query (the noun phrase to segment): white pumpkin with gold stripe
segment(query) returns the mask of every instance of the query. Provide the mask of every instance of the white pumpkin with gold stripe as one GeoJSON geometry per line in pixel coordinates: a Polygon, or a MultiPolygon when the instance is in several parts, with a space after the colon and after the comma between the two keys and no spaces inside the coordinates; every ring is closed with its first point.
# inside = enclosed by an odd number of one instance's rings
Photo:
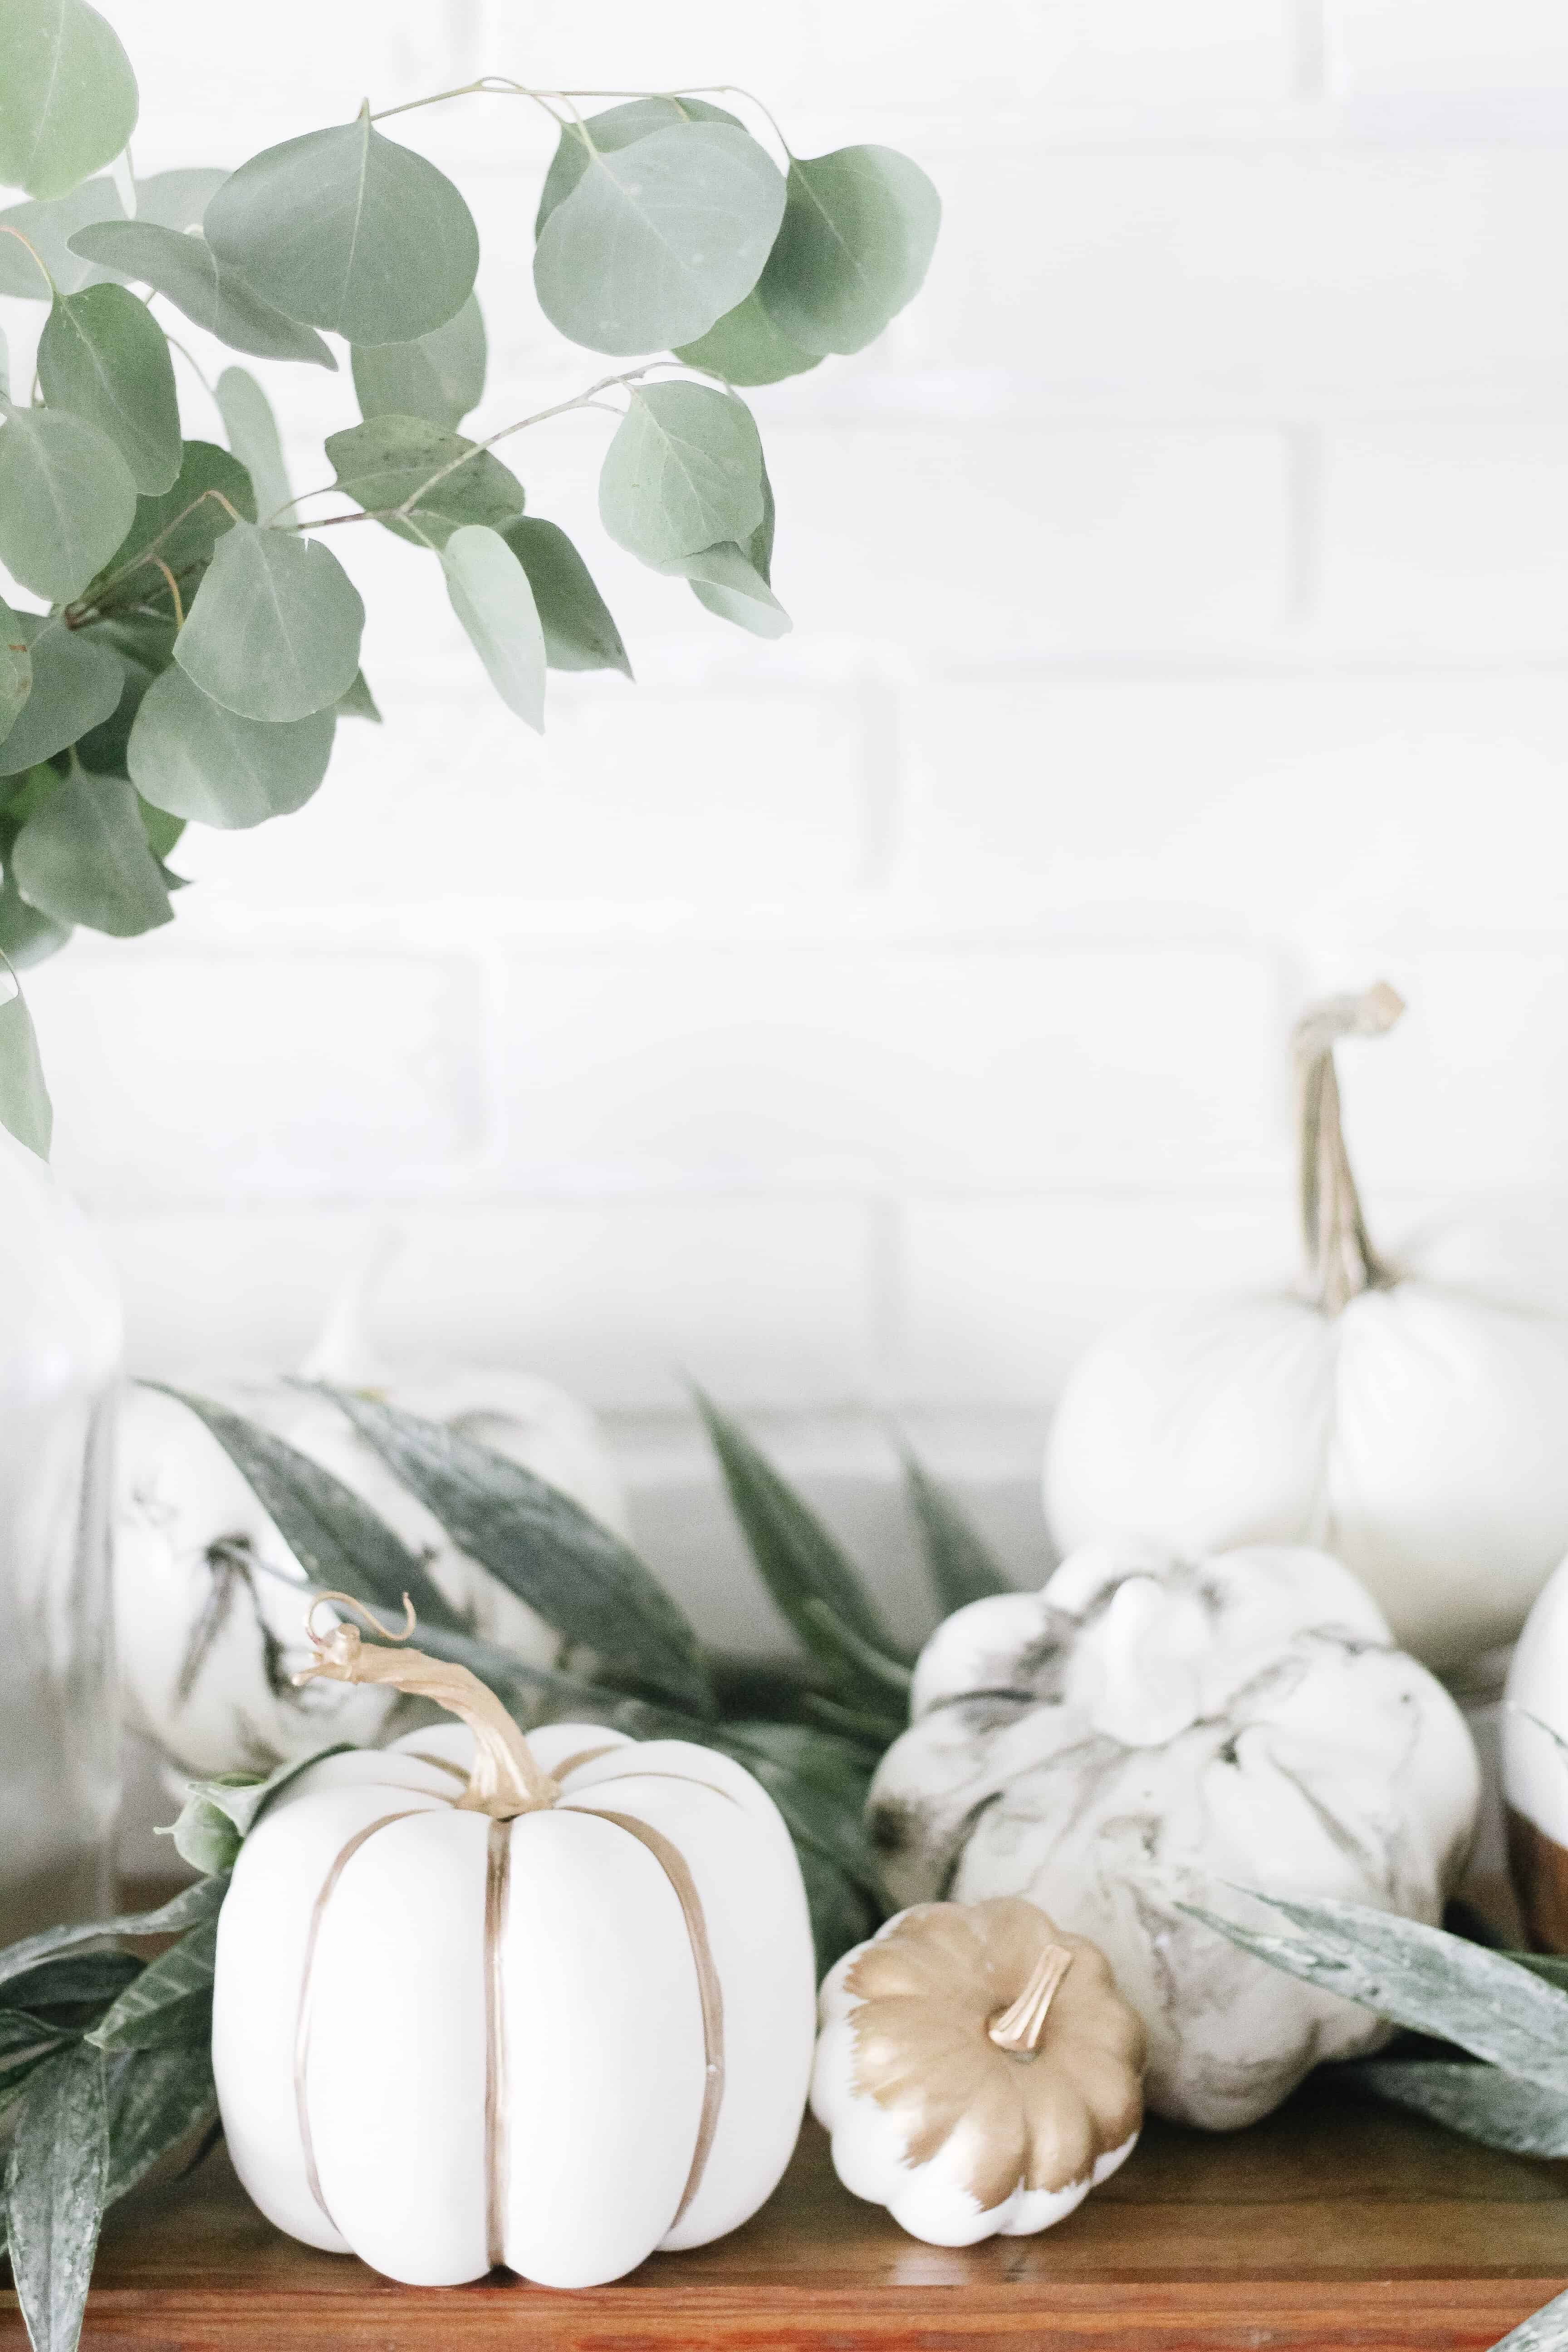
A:
{"type": "Polygon", "coordinates": [[[263,2213],[289,2233],[414,2284],[459,2284],[501,2263],[546,2286],[583,2287],[618,2278],[654,2252],[703,2244],[744,2222],[772,2192],[795,2145],[812,2061],[815,1971],[804,1888],[789,1834],[765,1790],[733,1759],[682,1740],[636,1741],[602,1727],[558,1725],[523,1738],[495,1698],[467,1671],[404,1648],[372,1647],[342,1623],[318,1639],[317,1675],[380,1684],[438,1700],[463,1721],[407,1736],[392,1748],[328,1757],[289,1784],[243,1845],[220,1918],[214,2009],[214,2065],[226,2139],[239,2177],[263,2213]]]}

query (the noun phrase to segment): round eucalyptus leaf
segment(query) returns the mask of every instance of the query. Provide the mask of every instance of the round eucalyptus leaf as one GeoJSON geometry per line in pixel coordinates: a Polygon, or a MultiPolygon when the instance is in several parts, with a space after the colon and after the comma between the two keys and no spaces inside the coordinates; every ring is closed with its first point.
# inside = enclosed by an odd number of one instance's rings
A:
{"type": "Polygon", "coordinates": [[[107,436],[124,457],[139,494],[158,495],[171,488],[179,473],[183,446],[173,364],[167,341],[144,304],[122,286],[105,284],[56,300],[39,341],[36,363],[47,405],[77,414],[107,436]]]}
{"type": "Polygon", "coordinates": [[[116,281],[113,274],[71,252],[68,240],[79,229],[100,221],[123,219],[123,206],[112,179],[102,176],[91,179],[61,198],[16,205],[0,212],[0,231],[16,233],[0,234],[0,294],[47,302],[51,299],[51,279],[54,291],[66,296],[91,285],[116,281]]]}
{"type": "Polygon", "coordinates": [[[60,196],[120,154],[136,125],[138,108],[136,82],[123,47],[107,20],[82,0],[6,0],[0,11],[0,180],[41,199],[60,196]]]}
{"type": "Polygon", "coordinates": [[[16,615],[22,636],[28,638],[33,686],[25,705],[0,746],[0,776],[21,775],[85,737],[113,715],[122,688],[122,667],[113,652],[84,634],[67,630],[61,623],[33,615],[16,615]]]}
{"type": "MultiPolygon", "coordinates": [[[[159,618],[151,625],[155,630],[174,620],[174,605],[154,556],[174,574],[187,609],[217,541],[229,530],[236,515],[249,522],[257,519],[256,499],[247,471],[228,451],[208,441],[185,442],[180,472],[173,488],[160,497],[139,499],[132,527],[104,569],[103,577],[115,582],[125,601],[152,606],[159,618]]],[[[100,583],[89,583],[96,595],[100,583]]]]}
{"type": "Polygon", "coordinates": [[[700,603],[713,614],[763,638],[777,638],[788,634],[794,625],[761,572],[738,543],[725,541],[694,555],[677,559],[659,568],[688,578],[700,603]]]}
{"type": "Polygon", "coordinates": [[[530,726],[542,732],[546,665],[544,636],[531,586],[521,564],[500,534],[481,525],[466,525],[453,531],[441,555],[451,604],[504,703],[530,726]]]}
{"type": "Polygon", "coordinates": [[[12,847],[9,864],[22,898],[58,923],[79,923],[116,937],[134,936],[172,920],[169,893],[143,831],[135,790],[123,779],[79,772],[63,782],[27,819],[12,847]]]}
{"type": "Polygon", "coordinates": [[[390,415],[417,417],[440,429],[455,429],[483,396],[487,361],[486,333],[477,297],[472,294],[450,320],[426,335],[409,342],[354,347],[352,353],[353,377],[363,418],[390,415]]]}
{"type": "Polygon", "coordinates": [[[910,159],[889,148],[863,144],[807,160],[791,159],[784,226],[757,286],[760,301],[782,334],[807,353],[855,352],[872,341],[918,290],[925,277],[940,224],[941,201],[928,176],[910,159]]]}
{"type": "Polygon", "coordinates": [[[129,468],[114,443],[94,425],[68,413],[43,408],[13,410],[0,431],[0,559],[23,586],[56,604],[67,603],[83,588],[124,537],[135,513],[136,488],[129,468]]]}
{"type": "Polygon", "coordinates": [[[611,538],[651,564],[697,552],[723,541],[745,541],[763,520],[764,500],[762,451],[754,423],[744,403],[708,387],[679,383],[635,389],[628,411],[610,444],[600,477],[600,516],[611,538]]]}
{"type": "Polygon", "coordinates": [[[205,695],[242,716],[271,723],[298,719],[331,707],[350,688],[358,669],[364,606],[352,581],[327,548],[288,531],[238,523],[219,541],[174,651],[176,662],[205,695]]]}
{"type": "Polygon", "coordinates": [[[260,514],[271,516],[290,503],[291,494],[277,421],[264,389],[247,370],[232,365],[220,373],[216,389],[217,403],[233,452],[251,479],[260,514]]]}
{"type": "Polygon", "coordinates": [[[337,363],[328,346],[310,329],[273,308],[236,271],[221,261],[203,237],[141,221],[103,221],[78,231],[69,241],[72,252],[146,284],[174,302],[187,317],[232,348],[258,356],[295,360],[335,370],[337,363]]]}
{"type": "Polygon", "coordinates": [[[339,332],[355,343],[370,345],[414,341],[453,318],[472,291],[479,261],[479,237],[466,202],[452,183],[425,158],[383,136],[363,112],[355,121],[291,140],[255,156],[233,173],[208,203],[203,225],[216,253],[290,317],[339,332]]]}
{"type": "Polygon", "coordinates": [[[27,635],[20,619],[4,601],[0,599],[0,751],[27,699],[31,687],[32,668],[27,635]]]}
{"type": "Polygon", "coordinates": [[[619,355],[671,348],[700,338],[755,285],[784,216],[784,182],[764,150],[742,130],[721,122],[685,122],[654,131],[620,151],[593,154],[574,188],[551,213],[539,237],[534,262],[535,285],[545,314],[561,331],[589,348],[619,355]]]}
{"type": "Polygon", "coordinates": [[[266,725],[229,711],[203,694],[178,667],[170,667],[147,690],[131,733],[128,750],[129,773],[142,799],[167,814],[224,829],[244,829],[300,808],[316,791],[327,771],[336,723],[331,708],[290,722],[266,725]]]}
{"type": "MultiPolygon", "coordinates": [[[[71,935],[70,926],[58,923],[27,904],[21,897],[8,871],[0,884],[0,951],[18,972],[45,960],[66,944],[71,935]]],[[[2,1110],[0,1120],[15,1133],[19,1131],[2,1110]]]]}
{"type": "Polygon", "coordinates": [[[167,170],[135,181],[136,219],[179,231],[199,228],[208,201],[229,175],[223,167],[190,167],[167,170]]]}
{"type": "Polygon", "coordinates": [[[721,318],[705,336],[675,351],[674,357],[741,387],[770,384],[810,370],[820,364],[821,355],[805,352],[789,341],[773,321],[754,289],[739,305],[721,318]]]}
{"type": "Polygon", "coordinates": [[[536,242],[552,211],[571,194],[586,170],[592,147],[602,152],[615,152],[656,131],[686,121],[720,122],[742,131],[744,127],[733,114],[696,97],[652,95],[617,105],[589,118],[581,129],[573,123],[564,124],[542,187],[533,227],[536,242]]]}
{"type": "Polygon", "coordinates": [[[336,487],[371,514],[378,514],[395,533],[416,543],[443,546],[453,530],[466,522],[501,530],[525,509],[523,487],[500,460],[460,436],[445,431],[416,416],[389,414],[329,436],[324,448],[337,477],[336,487]],[[391,519],[391,510],[404,505],[454,460],[462,459],[416,502],[410,521],[391,519]]]}
{"type": "Polygon", "coordinates": [[[630,678],[631,667],[621,635],[574,542],[563,530],[547,520],[524,517],[510,523],[501,534],[527,573],[542,626],[548,666],[569,672],[613,668],[630,678]]]}
{"type": "Polygon", "coordinates": [[[11,615],[17,635],[28,644],[32,689],[0,746],[0,775],[16,775],[47,760],[108,719],[119,702],[122,682],[122,667],[113,653],[83,632],[68,630],[60,620],[30,614],[11,615]]]}

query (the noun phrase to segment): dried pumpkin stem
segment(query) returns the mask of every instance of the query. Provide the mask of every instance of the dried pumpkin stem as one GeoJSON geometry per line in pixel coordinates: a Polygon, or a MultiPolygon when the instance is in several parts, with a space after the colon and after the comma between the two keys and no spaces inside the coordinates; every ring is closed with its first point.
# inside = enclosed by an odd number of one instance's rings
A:
{"type": "Polygon", "coordinates": [[[1072,1953],[1062,1947],[1048,1944],[1043,1950],[1024,1988],[1016,2000],[991,2018],[986,2028],[988,2039],[997,2047],[1020,2057],[1032,2057],[1037,2054],[1053,1999],[1072,1963],[1072,1953]]]}
{"type": "Polygon", "coordinates": [[[1388,1286],[1395,1277],[1376,1255],[1369,1239],[1342,1134],[1341,1095],[1334,1060],[1334,1046],[1343,1036],[1378,1036],[1392,1027],[1405,1011],[1404,1002],[1387,982],[1380,982],[1361,995],[1331,999],[1310,1009],[1296,1025],[1292,1041],[1297,1073],[1301,1218],[1305,1253],[1305,1286],[1310,1301],[1326,1314],[1337,1314],[1354,1297],[1370,1288],[1388,1286]]]}
{"type": "MultiPolygon", "coordinates": [[[[468,1725],[475,1738],[475,1759],[457,1809],[479,1811],[500,1821],[555,1804],[558,1785],[536,1762],[522,1734],[491,1691],[466,1667],[406,1647],[367,1648],[356,1626],[339,1622],[321,1633],[308,1620],[308,1631],[317,1655],[313,1664],[294,1675],[297,1685],[321,1677],[355,1684],[377,1684],[432,1700],[468,1725]]],[[[387,1632],[353,1596],[326,1592],[311,1608],[325,1601],[355,1609],[380,1634],[387,1632]]],[[[415,1627],[414,1612],[405,1594],[405,1634],[415,1627]]]]}

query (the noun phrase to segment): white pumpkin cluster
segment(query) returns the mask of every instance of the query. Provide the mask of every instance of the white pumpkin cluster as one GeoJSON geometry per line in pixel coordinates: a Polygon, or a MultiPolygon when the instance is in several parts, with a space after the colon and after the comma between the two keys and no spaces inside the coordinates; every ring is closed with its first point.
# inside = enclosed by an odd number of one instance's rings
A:
{"type": "Polygon", "coordinates": [[[1474,1745],[1452,1699],[1423,1666],[1394,1646],[1386,1621],[1363,1586],[1333,1558],[1301,1549],[1253,1548],[1189,1561],[1128,1543],[1078,1550],[1037,1594],[999,1595],[958,1611],[926,1644],[914,1675],[910,1728],[888,1750],[873,1783],[868,1819],[894,1904],[1022,1895],[1101,1950],[1149,2032],[1148,2102],[1160,2114],[1215,2129],[1242,2126],[1271,2109],[1317,2062],[1373,2048],[1388,2032],[1370,2012],[1268,1968],[1191,1916],[1187,1904],[1237,1912],[1237,1888],[1342,1898],[1435,1923],[1467,1859],[1480,1792],[1474,1745]]]}

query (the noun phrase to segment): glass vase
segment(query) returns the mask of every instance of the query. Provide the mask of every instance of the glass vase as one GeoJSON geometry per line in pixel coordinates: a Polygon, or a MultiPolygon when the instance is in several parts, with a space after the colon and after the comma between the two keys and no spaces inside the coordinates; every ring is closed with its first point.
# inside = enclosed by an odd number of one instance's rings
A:
{"type": "Polygon", "coordinates": [[[103,1915],[110,1898],[110,1843],[118,1801],[119,1733],[110,1594],[108,1537],[112,1413],[122,1354],[121,1316],[114,1276],[89,1227],[39,1159],[0,1129],[0,1944],[57,1923],[103,1915]]]}

